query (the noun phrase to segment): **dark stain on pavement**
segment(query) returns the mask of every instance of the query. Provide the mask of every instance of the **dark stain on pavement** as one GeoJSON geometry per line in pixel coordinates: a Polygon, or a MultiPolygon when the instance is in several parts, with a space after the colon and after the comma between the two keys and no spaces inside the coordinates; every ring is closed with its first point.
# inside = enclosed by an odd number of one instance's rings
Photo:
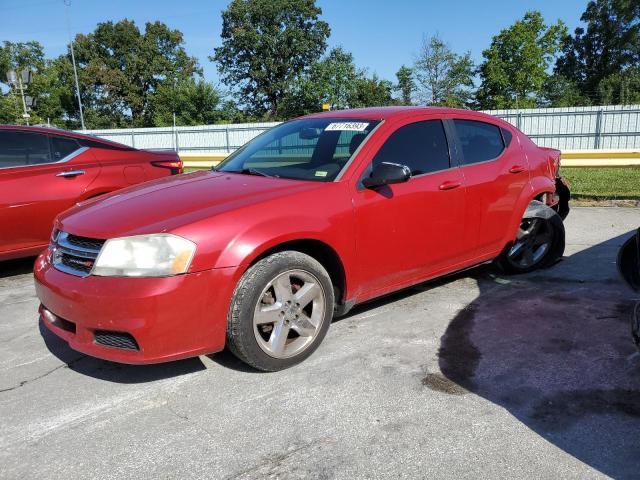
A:
{"type": "Polygon", "coordinates": [[[439,373],[428,373],[422,380],[423,385],[435,391],[452,395],[463,395],[469,393],[467,390],[439,373]]]}

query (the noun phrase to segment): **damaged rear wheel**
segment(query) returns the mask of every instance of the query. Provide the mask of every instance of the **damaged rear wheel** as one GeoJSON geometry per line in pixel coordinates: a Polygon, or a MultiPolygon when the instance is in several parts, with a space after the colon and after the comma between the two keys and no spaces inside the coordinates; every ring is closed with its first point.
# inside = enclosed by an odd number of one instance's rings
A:
{"type": "Polygon", "coordinates": [[[561,258],[564,252],[565,244],[565,231],[562,219],[554,210],[537,201],[533,201],[526,210],[514,241],[502,254],[497,261],[498,265],[507,273],[525,273],[551,265],[561,258]]]}

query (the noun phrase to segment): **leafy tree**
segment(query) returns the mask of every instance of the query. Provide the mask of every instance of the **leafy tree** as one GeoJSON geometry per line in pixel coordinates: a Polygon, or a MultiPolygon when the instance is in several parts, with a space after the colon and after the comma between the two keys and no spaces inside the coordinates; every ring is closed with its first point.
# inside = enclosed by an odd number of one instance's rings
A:
{"type": "Polygon", "coordinates": [[[393,85],[390,81],[381,79],[374,73],[370,78],[365,71],[361,71],[357,77],[355,90],[349,101],[350,108],[360,108],[378,106],[385,106],[392,105],[396,103],[392,97],[393,85]]]}
{"type": "MultiPolygon", "coordinates": [[[[5,123],[23,123],[23,107],[18,88],[9,86],[7,77],[8,71],[13,70],[19,75],[26,68],[32,72],[32,84],[24,86],[24,94],[33,98],[36,106],[39,102],[39,98],[42,92],[38,81],[45,69],[44,50],[42,45],[36,41],[14,43],[5,40],[0,48],[0,83],[5,84],[7,93],[0,103],[0,122],[5,123]]],[[[30,112],[31,118],[30,123],[39,123],[41,119],[35,106],[30,112]]]]}
{"type": "Polygon", "coordinates": [[[212,84],[202,80],[186,79],[175,85],[161,84],[152,98],[153,122],[155,126],[169,126],[173,124],[173,114],[176,113],[176,124],[181,126],[188,125],[195,125],[212,124],[220,120],[224,116],[220,109],[222,100],[221,95],[212,84]]]}
{"type": "Polygon", "coordinates": [[[542,94],[541,105],[548,107],[561,107],[586,106],[590,104],[589,99],[582,95],[576,82],[569,79],[562,75],[551,75],[545,81],[542,88],[542,94]]]}
{"type": "Polygon", "coordinates": [[[325,51],[330,29],[326,22],[319,20],[322,10],[315,5],[315,0],[233,0],[222,14],[222,45],[216,48],[211,59],[217,62],[219,71],[225,83],[239,93],[242,99],[252,111],[276,119],[282,116],[281,103],[289,95],[297,80],[325,51]]]}
{"type": "Polygon", "coordinates": [[[416,88],[415,83],[413,77],[413,72],[410,68],[403,65],[396,73],[396,77],[398,81],[396,88],[401,94],[401,103],[404,105],[412,105],[412,95],[416,88]]]}
{"type": "Polygon", "coordinates": [[[627,104],[640,104],[640,67],[635,68],[630,68],[621,73],[616,73],[608,76],[601,80],[598,87],[599,104],[605,105],[610,104],[624,105],[627,104]]]}
{"type": "Polygon", "coordinates": [[[310,66],[306,72],[299,76],[290,88],[288,94],[283,98],[281,111],[287,118],[320,111],[322,104],[327,103],[334,109],[340,109],[347,108],[355,93],[358,73],[351,53],[345,51],[340,46],[333,49],[324,57],[310,66]]]}
{"type": "Polygon", "coordinates": [[[586,25],[586,29],[581,27],[576,29],[573,36],[566,37],[562,55],[556,63],[555,73],[575,80],[583,95],[595,102],[607,102],[606,98],[614,98],[607,94],[601,99],[603,92],[609,91],[612,79],[601,85],[606,78],[621,74],[627,69],[640,64],[640,3],[636,0],[598,0],[589,2],[585,11],[580,18],[586,25]]]}
{"type": "Polygon", "coordinates": [[[523,18],[493,37],[491,46],[482,53],[485,59],[479,70],[481,85],[477,93],[477,99],[480,107],[488,109],[501,108],[536,107],[543,92],[543,86],[549,75],[547,70],[561,46],[561,39],[566,36],[566,27],[560,19],[553,25],[546,25],[540,12],[530,11],[525,14],[523,18]]]}
{"type": "MultiPolygon", "coordinates": [[[[196,59],[188,56],[183,47],[183,37],[180,31],[170,29],[161,22],[147,23],[142,34],[133,21],[123,20],[116,23],[110,21],[98,24],[94,32],[87,35],[77,34],[74,44],[83,101],[86,108],[87,124],[93,127],[153,126],[153,109],[151,105],[155,92],[165,84],[173,85],[187,80],[193,76],[201,73],[196,59]]],[[[60,72],[69,91],[73,91],[70,63],[70,53],[59,59],[60,72]]],[[[77,113],[72,110],[70,116],[77,113]]]]}
{"type": "Polygon", "coordinates": [[[437,35],[430,38],[424,38],[421,48],[414,65],[413,70],[417,85],[417,92],[420,102],[429,105],[437,105],[457,107],[463,107],[469,104],[472,96],[471,91],[473,84],[473,63],[469,52],[461,56],[454,53],[437,35]]]}

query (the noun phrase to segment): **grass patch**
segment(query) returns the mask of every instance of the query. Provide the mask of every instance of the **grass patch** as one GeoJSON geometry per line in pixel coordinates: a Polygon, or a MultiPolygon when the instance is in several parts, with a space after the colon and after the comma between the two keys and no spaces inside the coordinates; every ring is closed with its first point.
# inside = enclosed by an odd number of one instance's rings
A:
{"type": "Polygon", "coordinates": [[[611,199],[640,199],[640,167],[604,168],[595,168],[561,167],[561,174],[570,182],[572,195],[578,198],[611,199]]]}

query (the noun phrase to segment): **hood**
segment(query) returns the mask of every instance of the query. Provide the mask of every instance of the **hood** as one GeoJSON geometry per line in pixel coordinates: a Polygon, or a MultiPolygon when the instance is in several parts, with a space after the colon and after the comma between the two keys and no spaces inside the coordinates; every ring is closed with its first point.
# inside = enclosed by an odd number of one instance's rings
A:
{"type": "Polygon", "coordinates": [[[80,204],[62,213],[57,220],[57,227],[80,236],[104,239],[132,235],[167,232],[203,219],[261,202],[321,187],[323,183],[214,172],[198,172],[190,174],[173,176],[127,188],[80,204]]]}

